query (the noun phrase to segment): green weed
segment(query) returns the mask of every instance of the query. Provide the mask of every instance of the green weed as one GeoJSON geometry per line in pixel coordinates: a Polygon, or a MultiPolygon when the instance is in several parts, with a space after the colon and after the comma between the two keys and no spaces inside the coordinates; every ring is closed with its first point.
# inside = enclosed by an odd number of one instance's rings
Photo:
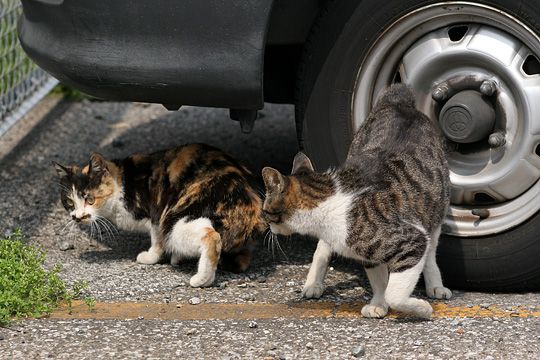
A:
{"type": "MultiPolygon", "coordinates": [[[[44,269],[45,252],[41,249],[27,243],[20,230],[0,240],[0,326],[8,326],[13,318],[38,317],[49,313],[57,307],[60,302],[66,302],[69,310],[73,300],[79,298],[88,285],[85,280],[74,283],[71,290],[67,288],[65,283],[58,275],[62,267],[57,264],[52,270],[44,269]]],[[[89,308],[95,306],[95,299],[88,297],[84,299],[89,308]]]]}

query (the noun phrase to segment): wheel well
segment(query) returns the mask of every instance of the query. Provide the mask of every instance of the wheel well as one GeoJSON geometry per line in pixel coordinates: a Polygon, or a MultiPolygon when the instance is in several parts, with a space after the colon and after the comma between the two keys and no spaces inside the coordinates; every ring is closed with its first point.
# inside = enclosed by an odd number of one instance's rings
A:
{"type": "Polygon", "coordinates": [[[268,102],[283,103],[293,103],[298,65],[300,61],[304,44],[310,32],[312,26],[324,1],[318,0],[275,0],[273,7],[268,29],[265,49],[264,66],[264,100],[268,102]]]}

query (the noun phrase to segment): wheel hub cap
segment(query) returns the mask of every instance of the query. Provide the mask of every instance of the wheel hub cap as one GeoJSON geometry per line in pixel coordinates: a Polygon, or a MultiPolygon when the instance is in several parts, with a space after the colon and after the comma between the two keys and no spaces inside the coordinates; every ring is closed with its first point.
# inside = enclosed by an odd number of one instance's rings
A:
{"type": "Polygon", "coordinates": [[[495,122],[495,112],[489,101],[482,97],[479,92],[472,90],[465,90],[455,95],[445,104],[440,113],[439,118],[439,122],[442,129],[447,138],[455,142],[462,143],[472,143],[488,137],[492,132],[495,122]]]}

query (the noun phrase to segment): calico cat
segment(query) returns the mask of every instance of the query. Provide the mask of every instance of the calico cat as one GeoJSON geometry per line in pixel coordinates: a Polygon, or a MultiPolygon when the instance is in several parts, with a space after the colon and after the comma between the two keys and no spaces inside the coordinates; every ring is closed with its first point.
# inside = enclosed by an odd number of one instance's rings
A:
{"type": "Polygon", "coordinates": [[[266,198],[263,205],[263,213],[273,233],[288,235],[293,233],[308,234],[319,240],[302,294],[307,298],[319,298],[324,290],[323,282],[332,253],[358,260],[363,263],[373,290],[373,299],[361,310],[364,317],[384,317],[390,308],[424,318],[430,318],[433,310],[427,301],[410,297],[422,271],[428,297],[440,299],[451,297],[451,291],[443,286],[440,272],[436,263],[436,249],[443,219],[449,203],[449,175],[441,134],[431,120],[416,109],[414,96],[408,87],[398,83],[385,90],[368,117],[356,133],[343,166],[323,173],[314,172],[309,158],[301,152],[294,158],[292,176],[285,176],[274,169],[266,167],[262,172],[266,188],[266,198]]]}
{"type": "Polygon", "coordinates": [[[191,144],[147,155],[133,155],[121,160],[107,160],[97,153],[92,154],[88,165],[82,168],[75,166],[68,167],[54,163],[60,178],[62,204],[76,222],[98,222],[104,218],[123,229],[147,232],[151,234],[151,248],[137,255],[137,262],[144,264],[156,264],[164,252],[171,254],[171,264],[176,264],[183,258],[200,257],[197,273],[190,280],[191,287],[203,287],[212,285],[220,257],[223,268],[233,271],[244,271],[250,263],[253,241],[266,227],[262,215],[261,207],[262,201],[254,187],[250,171],[225,153],[211,146],[200,144],[191,144]]]}

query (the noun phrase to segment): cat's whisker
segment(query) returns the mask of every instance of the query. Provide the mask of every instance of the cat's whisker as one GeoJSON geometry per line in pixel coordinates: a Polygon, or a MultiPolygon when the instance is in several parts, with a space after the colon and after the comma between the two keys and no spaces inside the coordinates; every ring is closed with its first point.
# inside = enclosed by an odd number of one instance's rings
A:
{"type": "Polygon", "coordinates": [[[286,259],[288,262],[288,258],[287,256],[283,250],[279,242],[279,240],[275,234],[274,233],[275,241],[276,245],[277,243],[277,247],[286,259]]]}
{"type": "Polygon", "coordinates": [[[118,230],[115,224],[113,223],[108,219],[102,216],[98,215],[96,216],[103,221],[107,224],[108,224],[108,228],[110,229],[112,233],[118,235],[118,230]]]}
{"type": "MultiPolygon", "coordinates": [[[[109,232],[107,225],[99,218],[97,216],[95,220],[100,230],[100,236],[102,228],[107,238],[110,240],[111,240],[111,236],[110,231],[109,232]]],[[[101,236],[100,239],[103,243],[103,237],[101,236]]]]}
{"type": "Polygon", "coordinates": [[[72,225],[74,222],[74,220],[72,219],[70,220],[64,225],[60,231],[60,233],[63,233],[67,226],[72,225]]]}
{"type": "Polygon", "coordinates": [[[74,237],[73,230],[75,226],[75,221],[71,220],[70,223],[71,221],[71,227],[70,225],[69,231],[67,235],[68,239],[72,239],[70,238],[74,237]]]}
{"type": "Polygon", "coordinates": [[[109,224],[108,225],[106,221],[103,220],[107,220],[106,219],[100,216],[96,216],[96,220],[104,229],[110,241],[112,241],[114,237],[114,236],[109,224]]]}
{"type": "Polygon", "coordinates": [[[91,222],[91,226],[95,226],[96,230],[96,232],[98,236],[100,242],[103,243],[102,233],[100,225],[96,220],[95,220],[91,222]]]}
{"type": "Polygon", "coordinates": [[[266,245],[271,232],[270,228],[269,230],[268,228],[265,233],[265,235],[263,241],[263,245],[266,245]]]}

